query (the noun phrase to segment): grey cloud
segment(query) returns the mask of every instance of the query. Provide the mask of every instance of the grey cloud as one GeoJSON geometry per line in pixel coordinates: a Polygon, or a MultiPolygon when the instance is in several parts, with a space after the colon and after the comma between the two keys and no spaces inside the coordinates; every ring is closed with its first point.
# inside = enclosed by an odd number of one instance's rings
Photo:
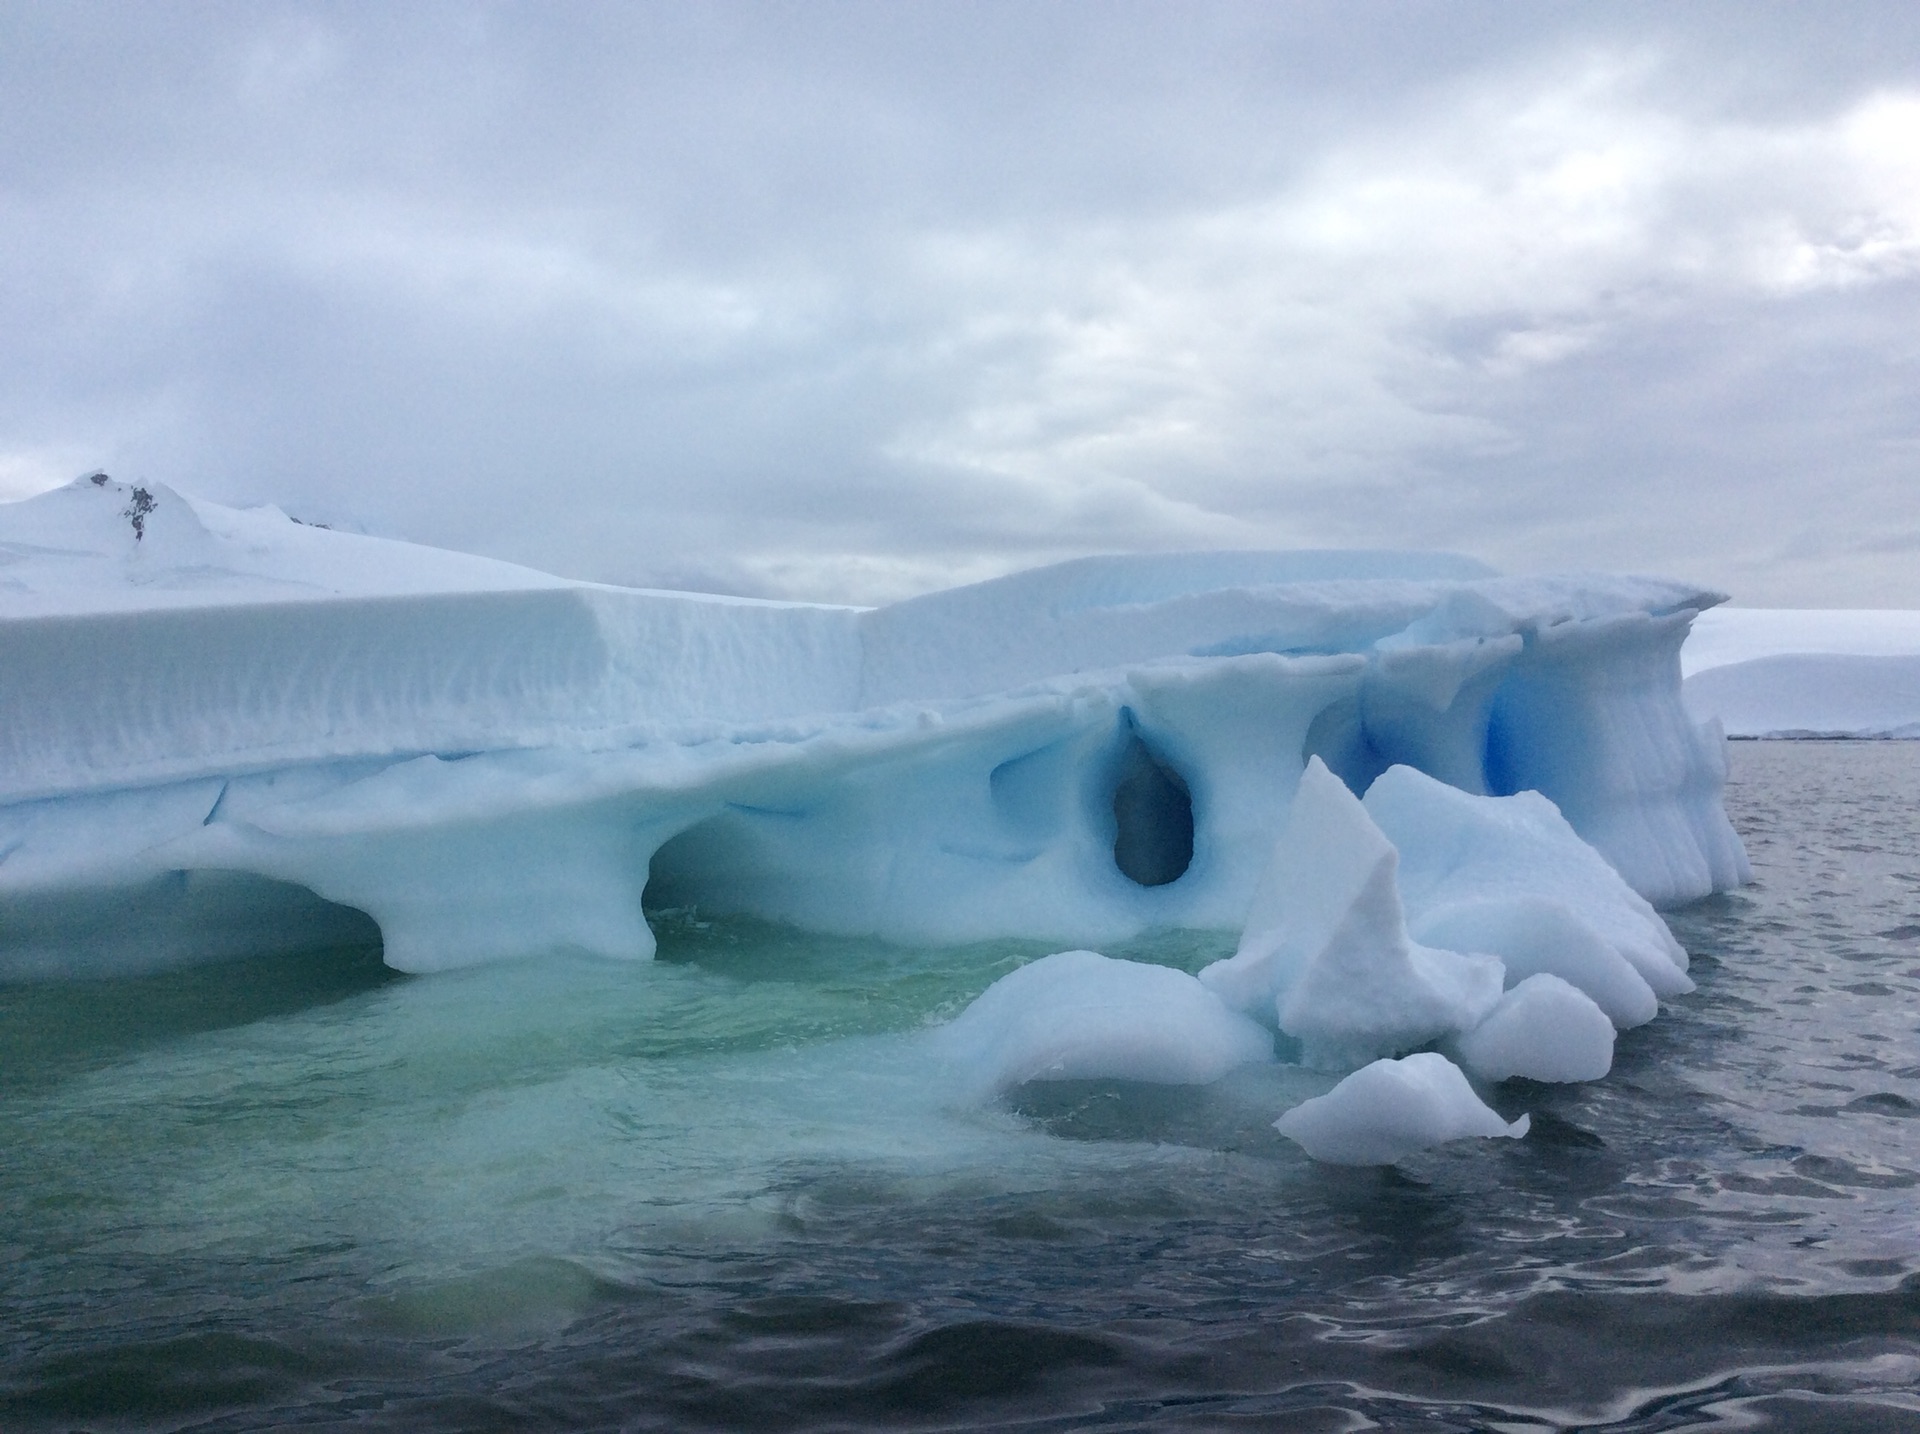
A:
{"type": "Polygon", "coordinates": [[[14,6],[0,73],[0,498],[99,464],[235,501],[264,501],[597,578],[872,600],[1088,550],[1307,543],[1455,546],[1517,569],[1573,564],[1666,569],[1733,587],[1745,600],[1920,604],[1920,585],[1885,544],[1920,523],[1912,441],[1920,182],[1894,143],[1845,130],[1874,97],[1920,96],[1920,13],[1909,6],[1347,4],[977,5],[14,6]]]}

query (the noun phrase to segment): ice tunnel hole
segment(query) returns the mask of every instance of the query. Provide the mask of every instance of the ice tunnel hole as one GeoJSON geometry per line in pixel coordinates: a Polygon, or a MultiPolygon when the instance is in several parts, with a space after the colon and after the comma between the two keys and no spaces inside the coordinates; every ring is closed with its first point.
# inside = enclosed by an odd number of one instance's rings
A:
{"type": "MultiPolygon", "coordinates": [[[[343,960],[353,965],[367,952],[377,965],[383,942],[378,924],[364,911],[324,899],[307,886],[239,871],[198,869],[171,871],[127,887],[29,895],[11,904],[0,929],[0,983],[57,971],[85,979],[140,978],[251,959],[276,972],[289,959],[318,962],[316,970],[343,960]]],[[[236,987],[279,978],[252,973],[236,987]]]]}
{"type": "Polygon", "coordinates": [[[1178,772],[1156,756],[1135,730],[1130,732],[1121,757],[1112,802],[1116,833],[1113,851],[1115,863],[1122,874],[1143,887],[1164,886],[1178,879],[1188,870],[1194,855],[1194,819],[1190,790],[1178,772]]]}
{"type": "Polygon", "coordinates": [[[643,912],[657,936],[662,918],[673,920],[676,913],[714,904],[719,894],[717,875],[735,870],[745,859],[738,809],[731,808],[678,832],[652,852],[642,895],[643,912]]]}

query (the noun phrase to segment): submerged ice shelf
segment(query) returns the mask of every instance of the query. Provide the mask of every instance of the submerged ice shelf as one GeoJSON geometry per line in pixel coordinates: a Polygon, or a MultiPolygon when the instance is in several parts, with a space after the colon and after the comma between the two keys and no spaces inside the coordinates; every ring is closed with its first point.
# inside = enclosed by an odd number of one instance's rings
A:
{"type": "MultiPolygon", "coordinates": [[[[1679,649],[1693,619],[1719,595],[1667,581],[1599,576],[1505,579],[1459,557],[1375,553],[1222,553],[1086,559],[870,610],[612,588],[298,524],[271,509],[240,511],[95,477],[0,511],[0,980],[111,973],[379,935],[389,965],[416,973],[556,951],[641,959],[653,951],[646,906],[687,906],[926,946],[1010,936],[1091,947],[1163,927],[1243,931],[1240,955],[1201,977],[1071,952],[1016,973],[940,1037],[981,1095],[1061,1071],[1194,1081],[1270,1051],[1275,1028],[1312,1064],[1337,1072],[1435,1043],[1475,1073],[1576,1079],[1606,1069],[1612,1037],[1687,985],[1682,954],[1652,910],[1742,882],[1747,861],[1722,809],[1723,742],[1681,705],[1679,649]]],[[[1367,1086],[1420,1088],[1447,1129],[1493,1129],[1422,1065],[1367,1086]]]]}

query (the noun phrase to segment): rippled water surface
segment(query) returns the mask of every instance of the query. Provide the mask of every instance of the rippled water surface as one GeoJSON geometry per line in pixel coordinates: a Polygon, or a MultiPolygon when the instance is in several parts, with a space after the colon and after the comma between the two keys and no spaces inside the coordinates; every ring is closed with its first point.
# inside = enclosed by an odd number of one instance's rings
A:
{"type": "MultiPolygon", "coordinates": [[[[1082,1084],[1032,1088],[1008,1109],[955,1111],[915,1035],[1041,947],[910,952],[668,915],[659,963],[630,967],[542,962],[422,979],[393,977],[370,951],[227,966],[138,981],[0,991],[0,1428],[697,1429],[701,1428],[1920,1429],[1920,742],[1735,745],[1730,807],[1755,861],[1756,885],[1674,915],[1701,989],[1621,1040],[1613,1076],[1587,1087],[1508,1084],[1489,1093],[1505,1114],[1534,1113],[1526,1141],[1464,1142],[1377,1172],[1316,1168],[1268,1127],[1275,1113],[1327,1083],[1284,1068],[1246,1073],[1205,1091],[1082,1084]]],[[[1232,941],[1182,936],[1121,953],[1198,968],[1232,941]]]]}

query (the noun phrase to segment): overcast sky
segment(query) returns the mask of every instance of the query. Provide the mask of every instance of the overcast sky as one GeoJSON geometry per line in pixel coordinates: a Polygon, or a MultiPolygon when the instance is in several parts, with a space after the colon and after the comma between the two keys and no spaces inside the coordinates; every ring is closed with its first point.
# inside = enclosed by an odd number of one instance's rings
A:
{"type": "Polygon", "coordinates": [[[21,497],[93,469],[609,581],[870,602],[1096,550],[1304,546],[1449,547],[1517,572],[1588,566],[1664,573],[1720,585],[1748,605],[1920,607],[1920,4],[1203,3],[370,4],[0,2],[0,498],[21,497]]]}

